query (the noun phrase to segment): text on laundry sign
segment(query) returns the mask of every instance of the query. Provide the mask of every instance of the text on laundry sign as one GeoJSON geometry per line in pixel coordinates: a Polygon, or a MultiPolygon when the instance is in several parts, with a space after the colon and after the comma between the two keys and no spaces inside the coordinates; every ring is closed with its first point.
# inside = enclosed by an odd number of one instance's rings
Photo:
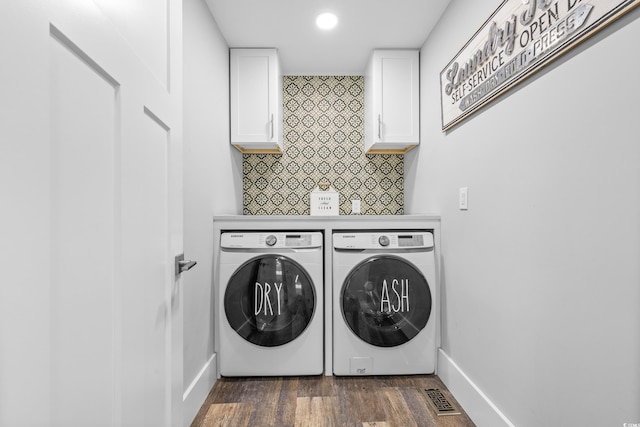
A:
{"type": "MultiPolygon", "coordinates": [[[[462,98],[459,107],[463,112],[476,103],[480,101],[494,89],[498,87],[511,78],[521,72],[540,58],[547,52],[562,42],[575,32],[586,22],[586,18],[591,10],[592,6],[586,4],[580,6],[577,10],[555,25],[542,35],[514,58],[495,71],[495,74],[482,83],[468,95],[462,98]]],[[[483,80],[482,76],[486,76],[486,71],[472,80],[469,87],[473,87],[472,83],[483,80]]]]}
{"type": "Polygon", "coordinates": [[[442,128],[446,130],[556,57],[586,38],[600,27],[609,23],[640,4],[640,0],[505,0],[440,74],[441,86],[442,128]]]}

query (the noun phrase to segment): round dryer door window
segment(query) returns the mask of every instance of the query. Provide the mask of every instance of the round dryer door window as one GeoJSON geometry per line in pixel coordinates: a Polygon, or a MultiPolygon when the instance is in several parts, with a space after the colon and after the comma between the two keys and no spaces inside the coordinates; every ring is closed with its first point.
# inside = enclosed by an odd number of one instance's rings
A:
{"type": "Polygon", "coordinates": [[[401,258],[393,256],[376,256],[365,260],[354,268],[346,278],[342,288],[341,305],[343,316],[350,329],[360,338],[370,344],[380,347],[391,347],[400,345],[411,340],[425,327],[431,314],[432,300],[429,284],[423,274],[411,263],[401,258]]]}
{"type": "Polygon", "coordinates": [[[293,340],[303,333],[313,318],[316,298],[314,287],[311,279],[303,267],[292,259],[279,255],[265,255],[250,260],[237,269],[228,282],[224,297],[224,309],[230,326],[247,341],[260,346],[271,347],[283,345],[293,340]]]}

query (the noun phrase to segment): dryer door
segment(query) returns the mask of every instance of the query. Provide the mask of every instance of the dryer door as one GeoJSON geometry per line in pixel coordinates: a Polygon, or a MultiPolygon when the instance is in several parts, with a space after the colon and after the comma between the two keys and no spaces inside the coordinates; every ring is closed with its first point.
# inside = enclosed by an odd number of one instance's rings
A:
{"type": "Polygon", "coordinates": [[[348,275],[343,284],[341,298],[341,307],[344,320],[352,331],[360,338],[370,344],[380,347],[391,347],[403,344],[415,337],[426,325],[431,314],[432,298],[428,282],[422,273],[409,261],[395,256],[385,255],[371,257],[358,264],[348,275]]]}
{"type": "Polygon", "coordinates": [[[282,255],[263,255],[250,260],[237,269],[231,277],[225,290],[224,301],[225,313],[231,327],[244,339],[259,346],[270,347],[278,346],[288,343],[303,333],[311,321],[315,310],[316,298],[314,286],[310,277],[303,267],[295,261],[282,255]]]}

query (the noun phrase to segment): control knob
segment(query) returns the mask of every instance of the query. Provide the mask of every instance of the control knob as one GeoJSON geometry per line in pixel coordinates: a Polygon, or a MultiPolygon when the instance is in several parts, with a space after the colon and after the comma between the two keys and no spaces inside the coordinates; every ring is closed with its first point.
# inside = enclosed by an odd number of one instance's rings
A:
{"type": "Polygon", "coordinates": [[[383,235],[379,237],[378,241],[381,246],[385,247],[389,245],[390,243],[389,237],[385,235],[383,235]]]}
{"type": "Polygon", "coordinates": [[[271,247],[275,245],[277,241],[277,237],[274,235],[268,235],[265,240],[266,245],[271,247]]]}

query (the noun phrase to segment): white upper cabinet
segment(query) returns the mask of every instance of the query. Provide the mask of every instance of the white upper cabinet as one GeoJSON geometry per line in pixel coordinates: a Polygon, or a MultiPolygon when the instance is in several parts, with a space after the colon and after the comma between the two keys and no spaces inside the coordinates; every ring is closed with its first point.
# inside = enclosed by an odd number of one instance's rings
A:
{"type": "Polygon", "coordinates": [[[419,144],[419,50],[375,50],[372,54],[365,73],[365,152],[372,154],[403,154],[419,144]]]}
{"type": "Polygon", "coordinates": [[[230,95],[231,143],[239,150],[244,153],[282,153],[282,78],[276,49],[230,49],[230,95]]]}

